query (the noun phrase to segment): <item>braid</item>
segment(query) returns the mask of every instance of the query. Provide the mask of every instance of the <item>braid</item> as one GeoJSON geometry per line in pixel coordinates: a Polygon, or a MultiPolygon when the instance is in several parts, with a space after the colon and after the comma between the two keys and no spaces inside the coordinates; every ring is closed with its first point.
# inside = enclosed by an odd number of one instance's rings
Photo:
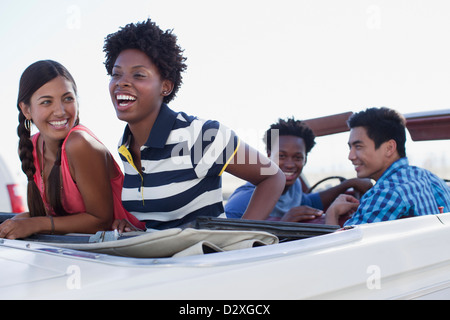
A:
{"type": "Polygon", "coordinates": [[[32,142],[30,138],[30,133],[25,126],[26,119],[23,113],[21,111],[19,114],[19,124],[17,130],[19,138],[19,157],[21,161],[22,165],[22,171],[26,174],[28,182],[27,185],[27,202],[30,214],[31,217],[38,216],[45,216],[46,212],[45,208],[39,189],[36,184],[34,180],[34,175],[36,171],[34,164],[33,150],[34,148],[32,142]]]}
{"type": "Polygon", "coordinates": [[[62,140],[57,153],[55,162],[53,167],[48,178],[47,189],[47,194],[49,202],[55,213],[59,215],[68,215],[64,208],[62,204],[61,193],[61,149],[63,141],[62,140]]]}

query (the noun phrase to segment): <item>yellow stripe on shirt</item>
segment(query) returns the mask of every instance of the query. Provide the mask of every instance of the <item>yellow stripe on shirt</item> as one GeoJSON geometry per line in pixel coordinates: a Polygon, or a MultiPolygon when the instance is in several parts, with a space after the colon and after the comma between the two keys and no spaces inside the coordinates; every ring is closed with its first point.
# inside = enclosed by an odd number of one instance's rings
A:
{"type": "Polygon", "coordinates": [[[219,174],[219,176],[221,176],[229,164],[236,154],[238,150],[240,145],[240,140],[238,136],[237,146],[233,153],[227,161],[219,174]]]}

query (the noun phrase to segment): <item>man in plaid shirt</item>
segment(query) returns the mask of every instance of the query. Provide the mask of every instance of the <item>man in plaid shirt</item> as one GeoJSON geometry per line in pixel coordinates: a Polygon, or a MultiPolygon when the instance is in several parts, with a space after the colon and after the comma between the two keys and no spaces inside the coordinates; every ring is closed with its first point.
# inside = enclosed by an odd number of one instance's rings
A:
{"type": "Polygon", "coordinates": [[[351,225],[392,220],[415,216],[440,213],[439,207],[444,207],[445,212],[450,210],[450,189],[444,181],[427,170],[409,165],[405,149],[406,136],[405,127],[406,122],[403,116],[393,110],[386,108],[371,108],[355,114],[349,119],[348,124],[350,128],[349,146],[350,148],[349,159],[353,164],[359,178],[370,178],[376,181],[375,185],[362,197],[360,201],[348,195],[340,195],[326,212],[326,224],[337,224],[340,216],[352,212],[353,214],[350,219],[346,221],[345,225],[351,225]]]}

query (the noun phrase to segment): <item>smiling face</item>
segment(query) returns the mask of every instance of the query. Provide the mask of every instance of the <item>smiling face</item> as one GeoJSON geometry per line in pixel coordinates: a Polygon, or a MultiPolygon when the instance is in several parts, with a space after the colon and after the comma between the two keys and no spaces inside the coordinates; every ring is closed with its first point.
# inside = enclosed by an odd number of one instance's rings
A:
{"type": "Polygon", "coordinates": [[[21,109],[27,119],[32,120],[44,138],[50,142],[50,140],[59,141],[65,138],[69,132],[74,126],[78,117],[78,106],[74,89],[73,84],[68,80],[62,76],[58,76],[41,87],[31,96],[30,104],[20,103],[21,109]]]}
{"type": "Polygon", "coordinates": [[[368,137],[366,128],[362,127],[356,127],[351,129],[348,143],[350,148],[349,157],[348,157],[354,166],[357,173],[357,178],[370,178],[377,181],[389,167],[394,162],[400,158],[400,157],[397,151],[395,140],[390,140],[381,144],[379,148],[375,149],[375,144],[373,140],[368,137]]]}
{"type": "Polygon", "coordinates": [[[276,151],[268,154],[272,161],[278,164],[278,165],[285,175],[286,181],[284,192],[286,192],[295,182],[299,177],[306,162],[306,149],[304,141],[302,138],[295,136],[283,135],[278,138],[278,149],[275,140],[271,151],[276,151]]]}
{"type": "Polygon", "coordinates": [[[164,96],[170,94],[172,87],[170,81],[162,80],[158,69],[147,55],[142,51],[135,49],[128,49],[121,52],[115,61],[111,76],[111,80],[109,86],[111,98],[118,118],[131,124],[137,123],[145,120],[151,118],[155,119],[160,109],[164,96]]]}

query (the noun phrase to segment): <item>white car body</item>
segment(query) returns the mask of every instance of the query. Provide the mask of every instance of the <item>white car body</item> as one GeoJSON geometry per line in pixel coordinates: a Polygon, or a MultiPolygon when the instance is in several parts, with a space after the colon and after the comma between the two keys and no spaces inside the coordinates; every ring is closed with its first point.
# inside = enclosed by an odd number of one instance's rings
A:
{"type": "Polygon", "coordinates": [[[380,299],[446,299],[450,298],[450,222],[450,213],[356,226],[351,229],[311,238],[255,248],[186,257],[145,259],[129,258],[59,248],[22,240],[0,240],[0,299],[181,299],[192,300],[225,299],[380,299]]]}

